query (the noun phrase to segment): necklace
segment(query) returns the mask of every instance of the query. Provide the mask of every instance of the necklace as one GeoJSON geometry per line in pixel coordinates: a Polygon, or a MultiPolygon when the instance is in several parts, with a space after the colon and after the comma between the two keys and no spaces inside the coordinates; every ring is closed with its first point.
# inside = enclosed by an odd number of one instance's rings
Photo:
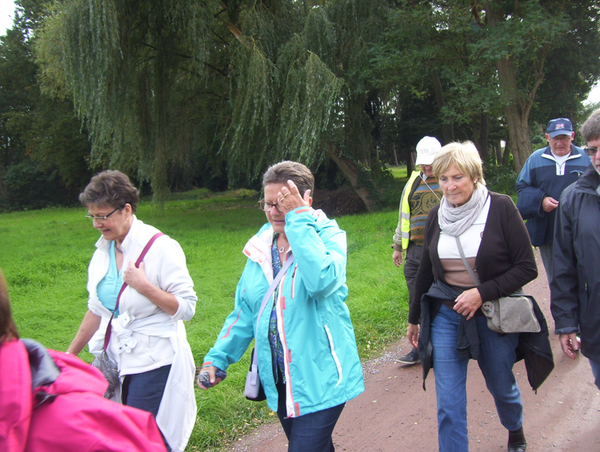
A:
{"type": "MultiPolygon", "coordinates": [[[[279,253],[283,254],[286,250],[286,247],[282,245],[280,247],[279,244],[279,239],[280,237],[278,233],[277,236],[275,239],[275,245],[278,249],[279,253]]],[[[289,248],[289,243],[288,246],[289,248]]]]}
{"type": "Polygon", "coordinates": [[[120,253],[122,254],[123,252],[118,246],[116,242],[115,243],[115,250],[120,253]]]}

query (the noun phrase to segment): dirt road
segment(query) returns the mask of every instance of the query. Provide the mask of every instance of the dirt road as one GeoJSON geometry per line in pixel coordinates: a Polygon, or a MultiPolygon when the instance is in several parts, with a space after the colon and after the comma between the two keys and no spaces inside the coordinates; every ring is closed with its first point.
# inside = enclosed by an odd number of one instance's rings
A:
{"type": "MultiPolygon", "coordinates": [[[[334,431],[335,451],[362,452],[381,452],[404,451],[419,452],[438,451],[434,376],[432,371],[427,380],[427,391],[422,390],[421,366],[402,367],[393,359],[410,349],[405,339],[377,359],[364,364],[366,392],[348,403],[334,431]]],[[[587,359],[581,356],[574,362],[563,355],[556,336],[550,334],[556,368],[535,395],[528,383],[523,362],[516,363],[514,370],[522,393],[524,408],[524,426],[529,452],[553,451],[562,452],[600,452],[600,392],[593,383],[593,376],[587,359]]],[[[468,420],[471,452],[506,451],[507,433],[499,422],[493,401],[476,362],[471,361],[468,376],[468,420]]],[[[288,449],[285,436],[278,423],[262,427],[252,434],[239,440],[230,450],[237,452],[284,452],[288,449]]],[[[537,279],[526,286],[525,291],[535,297],[543,311],[552,332],[554,326],[549,309],[549,289],[541,260],[536,252],[539,274],[537,279]]]]}

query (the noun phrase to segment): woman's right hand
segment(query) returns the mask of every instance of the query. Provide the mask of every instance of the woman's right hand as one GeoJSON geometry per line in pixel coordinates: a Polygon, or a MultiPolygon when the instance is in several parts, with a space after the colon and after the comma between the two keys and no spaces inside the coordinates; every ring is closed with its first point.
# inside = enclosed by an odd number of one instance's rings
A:
{"type": "Polygon", "coordinates": [[[222,381],[223,379],[216,376],[217,368],[213,366],[204,366],[200,371],[197,380],[197,384],[201,389],[205,390],[214,386],[222,381]]]}
{"type": "Polygon", "coordinates": [[[419,325],[409,323],[409,325],[407,329],[407,337],[410,343],[413,347],[418,348],[419,330],[420,329],[419,325]]]}
{"type": "Polygon", "coordinates": [[[95,314],[88,309],[73,340],[66,351],[68,354],[78,355],[81,351],[88,343],[99,328],[101,323],[101,317],[95,314]]]}

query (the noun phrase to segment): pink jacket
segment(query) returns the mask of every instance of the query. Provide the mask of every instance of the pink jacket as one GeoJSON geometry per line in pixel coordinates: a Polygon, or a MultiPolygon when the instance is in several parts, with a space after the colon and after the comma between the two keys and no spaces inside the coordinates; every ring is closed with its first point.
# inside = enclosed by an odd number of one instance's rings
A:
{"type": "Polygon", "coordinates": [[[166,452],[165,446],[155,421],[151,414],[134,408],[118,404],[103,398],[107,383],[100,371],[72,355],[45,349],[34,341],[25,339],[21,341],[10,341],[0,345],[0,452],[96,452],[113,452],[131,451],[166,452]]]}

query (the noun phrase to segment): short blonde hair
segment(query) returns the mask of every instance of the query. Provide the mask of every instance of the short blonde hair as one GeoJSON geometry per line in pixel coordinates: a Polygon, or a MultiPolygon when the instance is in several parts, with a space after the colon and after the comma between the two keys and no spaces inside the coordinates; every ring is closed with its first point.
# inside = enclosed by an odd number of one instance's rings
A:
{"type": "Polygon", "coordinates": [[[481,158],[477,149],[471,141],[453,142],[443,146],[436,155],[432,164],[432,168],[434,176],[439,179],[441,175],[447,171],[449,167],[453,164],[464,174],[469,176],[472,180],[485,185],[485,181],[483,175],[483,167],[481,158]]]}

